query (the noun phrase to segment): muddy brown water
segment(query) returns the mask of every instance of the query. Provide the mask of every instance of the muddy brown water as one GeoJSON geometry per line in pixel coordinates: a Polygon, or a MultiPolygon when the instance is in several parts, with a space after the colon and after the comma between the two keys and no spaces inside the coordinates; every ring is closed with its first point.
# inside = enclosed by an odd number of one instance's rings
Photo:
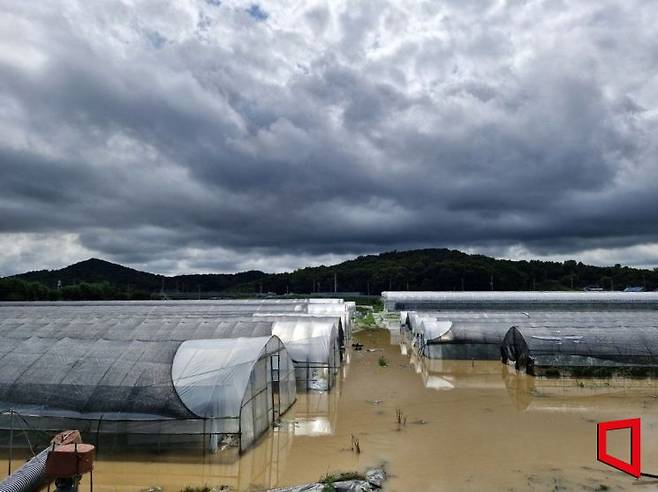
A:
{"type": "MultiPolygon", "coordinates": [[[[352,352],[338,387],[330,393],[300,393],[294,408],[282,417],[282,424],[238,460],[228,454],[123,453],[99,456],[94,473],[94,491],[137,491],[159,486],[166,492],[182,490],[185,486],[228,485],[237,490],[252,490],[314,481],[326,473],[342,470],[359,470],[385,462],[391,477],[385,488],[390,491],[589,490],[658,490],[658,485],[637,481],[596,461],[596,421],[641,417],[643,471],[658,473],[658,380],[542,380],[516,375],[496,361],[429,361],[417,357],[394,333],[376,329],[355,335],[366,349],[352,352]],[[359,439],[360,455],[351,450],[351,435],[359,439]],[[398,409],[402,415],[403,425],[395,421],[398,409]],[[387,360],[385,368],[379,365],[380,356],[387,360]]],[[[628,431],[614,431],[610,436],[609,450],[621,458],[629,459],[628,431]]],[[[0,461],[0,470],[6,470],[6,461],[0,461]]]]}

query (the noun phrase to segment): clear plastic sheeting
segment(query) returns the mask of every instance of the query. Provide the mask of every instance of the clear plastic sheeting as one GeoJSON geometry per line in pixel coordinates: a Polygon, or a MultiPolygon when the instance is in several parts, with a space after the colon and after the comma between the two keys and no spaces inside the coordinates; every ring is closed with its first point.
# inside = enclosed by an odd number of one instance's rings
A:
{"type": "MultiPolygon", "coordinates": [[[[275,337],[266,337],[182,341],[170,340],[117,340],[77,338],[6,338],[0,353],[0,408],[14,410],[29,419],[34,428],[56,430],[80,423],[81,430],[99,432],[123,432],[145,434],[239,434],[242,449],[248,446],[291,406],[296,397],[294,366],[281,341],[275,337]]],[[[7,417],[0,418],[0,426],[8,426],[7,417]]]]}
{"type": "Polygon", "coordinates": [[[339,346],[344,347],[347,342],[347,337],[343,326],[343,320],[341,316],[334,316],[318,314],[298,313],[254,313],[253,318],[262,319],[270,321],[279,321],[283,320],[296,321],[311,321],[321,323],[334,323],[337,329],[339,346]]]}
{"type": "Polygon", "coordinates": [[[30,337],[22,340],[3,337],[0,356],[0,409],[12,408],[28,415],[90,419],[122,420],[187,419],[196,417],[180,401],[171,382],[171,363],[181,342],[171,341],[156,342],[136,340],[76,339],[68,338],[54,339],[30,337]]]}
{"type": "Polygon", "coordinates": [[[444,311],[440,312],[407,312],[401,319],[411,332],[414,343],[422,354],[432,358],[461,359],[498,359],[500,355],[500,347],[507,332],[513,326],[521,326],[542,331],[567,329],[574,330],[586,330],[604,327],[624,327],[631,332],[653,326],[658,326],[658,311],[648,310],[636,310],[607,311],[551,311],[505,312],[501,311],[479,312],[444,311]],[[441,323],[452,322],[451,328],[444,333],[441,332],[441,323]],[[429,332],[427,327],[433,327],[441,335],[437,337],[429,332]]]}
{"type": "Polygon", "coordinates": [[[209,421],[210,434],[241,434],[241,448],[248,447],[254,440],[268,429],[273,421],[291,406],[295,399],[295,380],[293,364],[280,340],[276,337],[261,337],[213,340],[195,340],[183,342],[176,353],[172,366],[172,380],[178,395],[183,403],[192,413],[209,421]],[[274,399],[273,382],[278,385],[278,398],[274,399]]]}
{"type": "MultiPolygon", "coordinates": [[[[28,338],[59,340],[65,338],[95,341],[178,341],[248,337],[260,337],[273,335],[275,323],[294,352],[296,361],[300,366],[298,373],[301,383],[308,388],[332,388],[335,370],[341,363],[341,346],[346,343],[342,315],[335,314],[329,315],[311,314],[297,311],[267,312],[270,316],[256,316],[260,313],[252,309],[262,305],[254,303],[240,304],[246,311],[230,311],[218,310],[214,302],[175,303],[178,308],[172,308],[173,303],[85,303],[79,304],[61,303],[44,303],[34,306],[24,303],[0,303],[0,336],[5,341],[0,351],[9,350],[13,340],[24,340],[28,338]]],[[[330,306],[333,310],[344,305],[339,303],[321,304],[312,304],[321,307],[330,306]]],[[[266,307],[281,306],[285,303],[273,303],[266,307]]],[[[228,303],[222,303],[219,307],[226,307],[228,303]]]]}
{"type": "Polygon", "coordinates": [[[475,359],[488,360],[497,360],[500,355],[500,344],[510,324],[506,323],[500,324],[472,323],[460,321],[453,321],[431,317],[419,316],[411,312],[407,320],[414,320],[406,325],[411,331],[412,341],[422,355],[432,359],[440,359],[471,360],[475,359]]]}
{"type": "Polygon", "coordinates": [[[342,302],[338,303],[309,303],[306,307],[308,313],[315,315],[332,317],[337,316],[341,317],[343,328],[345,332],[345,336],[346,340],[350,340],[352,331],[352,315],[349,306],[342,302]]]}
{"type": "Polygon", "coordinates": [[[3,340],[35,338],[42,339],[58,339],[67,338],[85,340],[126,341],[183,341],[197,339],[229,338],[263,336],[271,336],[272,322],[254,318],[246,319],[224,319],[220,317],[146,316],[119,315],[115,316],[66,316],[62,314],[58,317],[53,318],[37,316],[5,317],[0,318],[0,336],[3,340]]]}
{"type": "Polygon", "coordinates": [[[641,376],[656,375],[658,371],[658,322],[651,325],[630,325],[619,321],[599,322],[597,326],[583,325],[576,322],[563,324],[559,326],[543,326],[519,324],[510,328],[506,334],[501,345],[501,353],[503,362],[509,363],[513,362],[518,370],[524,370],[530,374],[550,376],[568,375],[573,376],[605,376],[620,375],[641,376]]]}
{"type": "Polygon", "coordinates": [[[273,321],[272,334],[278,336],[284,343],[295,365],[298,382],[307,389],[329,390],[335,385],[336,375],[341,363],[341,355],[337,325],[334,320],[321,321],[310,319],[280,319],[273,321]]]}
{"type": "Polygon", "coordinates": [[[0,318],[15,317],[44,318],[103,317],[131,316],[206,317],[249,316],[258,313],[280,314],[287,313],[337,317],[341,317],[341,325],[346,340],[351,339],[352,321],[355,311],[355,302],[345,302],[341,299],[315,299],[259,299],[237,300],[201,300],[157,301],[87,301],[65,302],[0,302],[0,318]]]}
{"type": "Polygon", "coordinates": [[[415,310],[424,310],[471,309],[483,310],[488,309],[515,309],[519,310],[554,309],[658,309],[658,292],[569,292],[493,291],[476,292],[406,291],[398,292],[389,291],[381,293],[386,311],[415,310]]]}

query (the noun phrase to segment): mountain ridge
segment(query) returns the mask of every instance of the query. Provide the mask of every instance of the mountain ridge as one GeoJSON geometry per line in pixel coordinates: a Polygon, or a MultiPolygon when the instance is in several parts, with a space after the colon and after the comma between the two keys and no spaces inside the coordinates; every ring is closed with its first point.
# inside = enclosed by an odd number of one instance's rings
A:
{"type": "Polygon", "coordinates": [[[31,271],[0,279],[0,300],[57,298],[156,298],[161,292],[182,297],[201,297],[202,293],[246,295],[257,293],[292,294],[310,294],[334,291],[378,295],[384,290],[574,290],[590,286],[597,286],[606,290],[619,290],[629,286],[640,286],[649,290],[658,289],[658,269],[648,270],[618,265],[606,267],[588,265],[572,260],[557,262],[534,260],[507,260],[442,248],[430,248],[359,256],[334,265],[301,268],[291,272],[279,273],[267,273],[255,270],[230,274],[222,273],[190,274],[170,276],[141,271],[99,258],[91,258],[60,269],[31,271]]]}

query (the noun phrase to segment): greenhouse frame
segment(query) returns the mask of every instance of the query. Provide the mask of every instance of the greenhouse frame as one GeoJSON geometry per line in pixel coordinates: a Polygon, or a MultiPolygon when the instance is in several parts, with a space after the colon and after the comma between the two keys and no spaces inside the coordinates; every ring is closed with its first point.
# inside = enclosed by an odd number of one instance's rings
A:
{"type": "Polygon", "coordinates": [[[125,337],[123,327],[105,330],[102,335],[72,337],[65,335],[54,337],[37,336],[17,330],[3,330],[0,351],[0,410],[0,428],[12,428],[14,411],[33,428],[56,431],[74,426],[83,431],[97,433],[155,434],[155,440],[161,436],[184,435],[206,437],[211,448],[216,448],[221,441],[239,443],[240,450],[246,449],[274,423],[296,400],[296,389],[293,362],[281,340],[274,336],[222,339],[213,338],[146,340],[125,337]]]}

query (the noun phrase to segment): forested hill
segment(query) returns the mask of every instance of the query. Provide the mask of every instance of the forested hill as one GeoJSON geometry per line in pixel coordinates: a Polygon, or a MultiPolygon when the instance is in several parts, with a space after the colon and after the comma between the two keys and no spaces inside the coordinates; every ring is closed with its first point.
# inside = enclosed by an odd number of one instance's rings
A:
{"type": "Polygon", "coordinates": [[[490,290],[493,286],[493,290],[559,290],[580,289],[590,286],[598,286],[607,290],[620,290],[630,286],[639,286],[651,290],[658,288],[658,269],[646,270],[620,266],[597,267],[571,261],[561,262],[498,260],[487,256],[466,254],[456,250],[440,249],[426,249],[400,252],[396,251],[360,257],[336,265],[304,268],[288,273],[274,274],[252,271],[230,274],[198,274],[166,276],[143,272],[98,259],[90,259],[59,270],[35,271],[0,279],[0,300],[75,299],[137,299],[158,296],[162,289],[170,296],[189,297],[226,293],[247,295],[251,293],[302,294],[334,291],[334,281],[339,292],[357,292],[376,295],[385,290],[490,290]]]}

